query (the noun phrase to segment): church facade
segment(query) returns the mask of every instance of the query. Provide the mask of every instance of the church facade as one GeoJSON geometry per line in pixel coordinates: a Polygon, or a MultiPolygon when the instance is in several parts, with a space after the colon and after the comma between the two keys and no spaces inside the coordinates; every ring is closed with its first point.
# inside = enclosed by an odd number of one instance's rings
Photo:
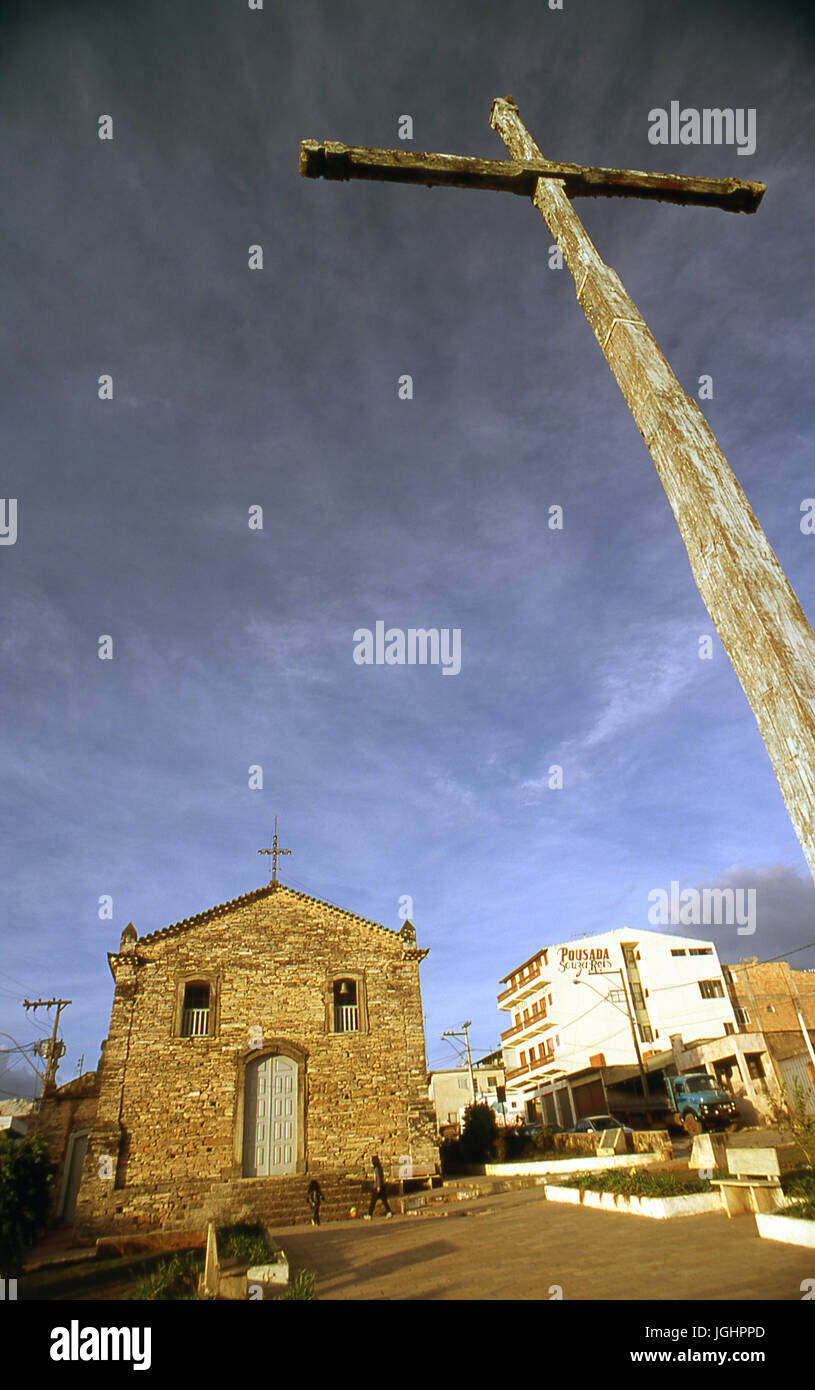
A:
{"type": "Polygon", "coordinates": [[[198,1228],[209,1220],[296,1220],[308,1215],[305,1192],[313,1179],[321,1183],[324,1216],[344,1217],[363,1200],[373,1152],[379,1154],[386,1173],[436,1166],[435,1122],[428,1094],[419,968],[423,956],[410,921],[395,931],[273,881],[266,887],[140,938],[131,924],[123,932],[119,951],[108,956],[115,987],[109,1034],[102,1048],[95,1113],[89,1127],[75,1206],[75,1229],[84,1236],[141,1230],[198,1228]]]}

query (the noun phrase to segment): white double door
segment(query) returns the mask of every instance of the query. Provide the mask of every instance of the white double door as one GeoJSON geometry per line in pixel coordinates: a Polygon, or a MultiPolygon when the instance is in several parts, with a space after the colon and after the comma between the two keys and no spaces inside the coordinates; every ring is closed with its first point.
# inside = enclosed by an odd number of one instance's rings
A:
{"type": "Polygon", "coordinates": [[[291,1058],[276,1055],[261,1058],[248,1064],[246,1069],[244,1121],[244,1175],[251,1177],[269,1176],[292,1173],[296,1170],[297,1134],[297,1065],[291,1058]]]}

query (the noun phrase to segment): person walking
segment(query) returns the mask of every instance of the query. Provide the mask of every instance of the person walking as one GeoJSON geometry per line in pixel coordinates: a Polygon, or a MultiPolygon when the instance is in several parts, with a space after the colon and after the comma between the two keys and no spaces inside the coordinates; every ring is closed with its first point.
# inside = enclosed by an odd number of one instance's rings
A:
{"type": "Polygon", "coordinates": [[[311,1181],[307,1193],[307,1200],[311,1208],[311,1224],[314,1226],[320,1226],[320,1204],[323,1198],[323,1194],[318,1181],[316,1179],[311,1181]]]}
{"type": "Polygon", "coordinates": [[[371,1220],[378,1201],[382,1201],[386,1215],[386,1219],[392,1219],[393,1215],[387,1200],[384,1176],[380,1160],[378,1155],[372,1155],[372,1161],[374,1180],[374,1189],[372,1193],[368,1214],[363,1219],[371,1220]]]}

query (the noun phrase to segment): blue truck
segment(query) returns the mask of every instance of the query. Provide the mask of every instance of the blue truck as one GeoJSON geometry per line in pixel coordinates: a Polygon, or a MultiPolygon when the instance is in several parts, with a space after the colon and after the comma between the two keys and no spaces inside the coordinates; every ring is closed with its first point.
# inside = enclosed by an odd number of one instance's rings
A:
{"type": "Polygon", "coordinates": [[[605,1089],[609,1112],[635,1128],[680,1128],[691,1134],[707,1131],[723,1131],[739,1125],[738,1108],[732,1096],[718,1086],[716,1080],[703,1070],[677,1075],[664,1070],[648,1072],[648,1096],[643,1095],[639,1073],[634,1071],[631,1076],[606,1082],[605,1089]]]}

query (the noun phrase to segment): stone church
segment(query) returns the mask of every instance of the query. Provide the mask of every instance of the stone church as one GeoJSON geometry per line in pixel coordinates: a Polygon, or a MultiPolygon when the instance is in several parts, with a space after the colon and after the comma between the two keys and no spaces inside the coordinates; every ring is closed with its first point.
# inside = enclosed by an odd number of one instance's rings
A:
{"type": "MultiPolygon", "coordinates": [[[[309,1217],[305,1191],[314,1178],[321,1184],[324,1217],[345,1217],[366,1198],[372,1152],[380,1154],[386,1174],[436,1167],[435,1123],[428,1095],[419,966],[427,951],[417,949],[415,928],[407,921],[398,932],[276,882],[141,938],[129,924],[109,962],[115,985],[110,1028],[82,1113],[83,1133],[69,1134],[59,1179],[64,1213],[82,1236],[153,1229],[197,1229],[210,1220],[296,1220],[309,1217]],[[64,1194],[73,1185],[68,1208],[64,1194]]],[[[61,1107],[59,1091],[44,1109],[61,1107]]]]}

